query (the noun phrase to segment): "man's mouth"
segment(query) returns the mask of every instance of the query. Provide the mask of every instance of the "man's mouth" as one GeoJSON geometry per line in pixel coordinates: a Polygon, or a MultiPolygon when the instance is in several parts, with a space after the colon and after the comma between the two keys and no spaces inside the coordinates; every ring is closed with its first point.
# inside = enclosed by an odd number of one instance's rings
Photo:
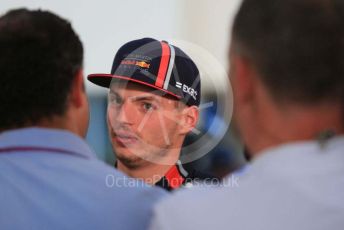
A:
{"type": "Polygon", "coordinates": [[[112,136],[114,141],[119,145],[125,147],[127,147],[136,143],[137,143],[138,139],[136,136],[130,133],[122,132],[115,132],[112,136]]]}

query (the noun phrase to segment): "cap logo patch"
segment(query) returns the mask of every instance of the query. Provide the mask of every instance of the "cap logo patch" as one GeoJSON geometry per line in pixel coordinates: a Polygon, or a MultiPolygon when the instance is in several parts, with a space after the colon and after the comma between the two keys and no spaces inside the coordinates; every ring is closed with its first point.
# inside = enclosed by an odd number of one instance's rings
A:
{"type": "Polygon", "coordinates": [[[138,66],[142,68],[149,68],[150,66],[150,64],[144,61],[127,60],[126,60],[124,60],[121,62],[121,66],[122,64],[125,65],[134,65],[138,66]]]}
{"type": "Polygon", "coordinates": [[[191,87],[190,87],[185,84],[179,83],[181,82],[176,82],[176,87],[182,89],[184,93],[186,93],[190,95],[195,101],[196,99],[196,98],[198,94],[196,90],[191,87]]]}

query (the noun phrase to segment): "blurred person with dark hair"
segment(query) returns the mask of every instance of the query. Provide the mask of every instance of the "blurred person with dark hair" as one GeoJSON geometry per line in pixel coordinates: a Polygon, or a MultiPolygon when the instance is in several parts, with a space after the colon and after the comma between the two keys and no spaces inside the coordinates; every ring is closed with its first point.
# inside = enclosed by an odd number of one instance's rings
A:
{"type": "Polygon", "coordinates": [[[0,204],[0,229],[146,229],[153,202],[162,195],[162,191],[143,185],[138,188],[126,186],[125,182],[128,178],[97,159],[95,155],[83,139],[87,131],[89,116],[89,109],[83,81],[83,49],[81,41],[69,22],[48,11],[19,9],[11,11],[0,17],[0,133],[0,204]],[[105,182],[108,177],[112,178],[113,182],[105,182]],[[114,181],[120,180],[122,187],[114,181]]]}
{"type": "Polygon", "coordinates": [[[234,92],[235,118],[244,141],[252,158],[251,165],[239,180],[236,187],[202,191],[190,191],[182,192],[164,201],[157,206],[152,229],[243,229],[248,230],[297,229],[308,230],[323,229],[342,230],[344,225],[344,112],[344,1],[340,0],[244,0],[234,22],[230,52],[230,67],[231,79],[234,92]]]}

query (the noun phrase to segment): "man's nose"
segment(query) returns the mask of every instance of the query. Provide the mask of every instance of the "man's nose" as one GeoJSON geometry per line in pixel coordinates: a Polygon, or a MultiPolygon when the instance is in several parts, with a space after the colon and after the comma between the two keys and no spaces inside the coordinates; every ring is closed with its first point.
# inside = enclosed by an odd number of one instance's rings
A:
{"type": "Polygon", "coordinates": [[[130,124],[132,124],[135,115],[134,113],[133,106],[130,102],[126,102],[122,104],[122,105],[118,107],[118,110],[116,114],[116,120],[121,123],[130,124]]]}

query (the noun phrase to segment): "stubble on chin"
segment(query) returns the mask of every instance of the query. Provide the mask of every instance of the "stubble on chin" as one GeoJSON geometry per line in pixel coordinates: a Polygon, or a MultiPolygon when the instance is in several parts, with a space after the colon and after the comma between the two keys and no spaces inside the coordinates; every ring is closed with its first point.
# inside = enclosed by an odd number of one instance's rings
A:
{"type": "Polygon", "coordinates": [[[119,154],[116,155],[118,161],[119,161],[128,168],[132,169],[136,169],[141,167],[145,164],[145,160],[140,157],[135,155],[130,157],[119,154]]]}

